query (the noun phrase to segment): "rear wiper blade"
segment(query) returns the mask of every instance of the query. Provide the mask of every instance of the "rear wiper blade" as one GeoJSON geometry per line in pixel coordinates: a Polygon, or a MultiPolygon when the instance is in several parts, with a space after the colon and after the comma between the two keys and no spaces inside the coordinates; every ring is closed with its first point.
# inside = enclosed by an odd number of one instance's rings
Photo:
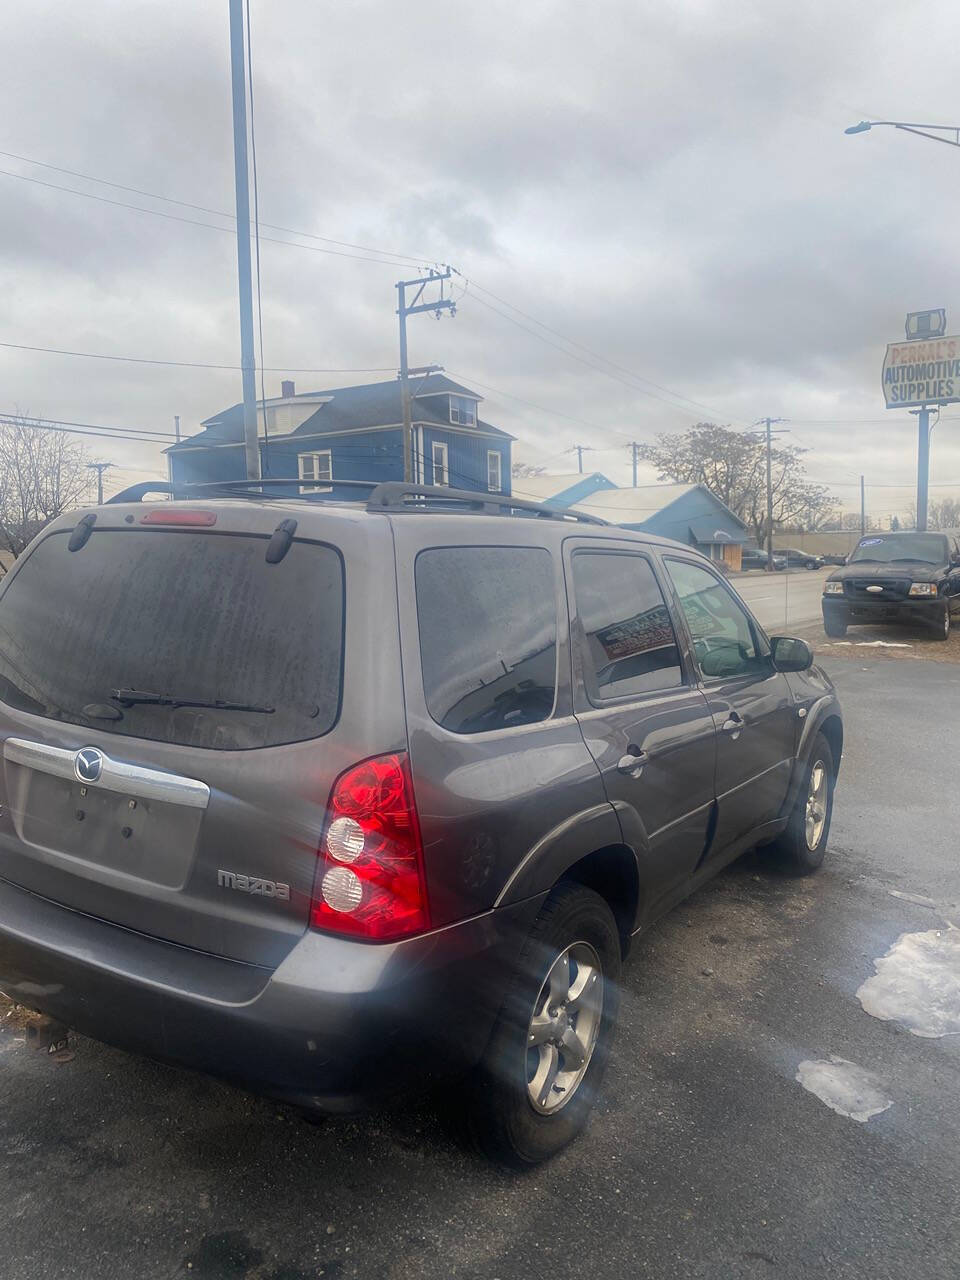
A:
{"type": "Polygon", "coordinates": [[[156,692],[121,688],[112,691],[111,697],[123,706],[130,707],[137,705],[152,705],[176,708],[192,707],[231,711],[271,714],[275,712],[275,707],[220,700],[189,699],[156,692]]]}

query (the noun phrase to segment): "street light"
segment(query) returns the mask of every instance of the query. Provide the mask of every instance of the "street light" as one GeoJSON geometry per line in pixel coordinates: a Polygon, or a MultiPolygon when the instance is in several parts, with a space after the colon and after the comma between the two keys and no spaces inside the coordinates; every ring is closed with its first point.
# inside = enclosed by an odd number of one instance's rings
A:
{"type": "MultiPolygon", "coordinates": [[[[927,500],[929,465],[930,409],[924,404],[918,409],[910,411],[918,416],[918,476],[917,499],[917,531],[925,531],[927,526],[927,500]]],[[[845,134],[860,134],[880,126],[891,127],[960,148],[960,126],[951,126],[892,121],[862,121],[845,129],[845,134]]],[[[924,330],[938,329],[941,334],[945,328],[945,317],[942,312],[928,312],[908,314],[906,330],[908,340],[922,338],[925,334],[924,330]]]]}
{"type": "Polygon", "coordinates": [[[947,126],[941,125],[891,121],[864,121],[848,127],[843,131],[847,134],[857,134],[869,131],[875,127],[886,126],[917,134],[932,140],[960,147],[960,126],[947,126]],[[941,136],[952,133],[953,137],[941,136]]]}

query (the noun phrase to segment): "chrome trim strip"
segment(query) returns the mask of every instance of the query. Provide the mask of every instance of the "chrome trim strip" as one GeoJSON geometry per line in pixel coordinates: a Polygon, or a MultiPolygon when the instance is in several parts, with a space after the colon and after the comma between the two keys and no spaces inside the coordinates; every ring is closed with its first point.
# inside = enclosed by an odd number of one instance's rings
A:
{"type": "MultiPolygon", "coordinates": [[[[97,781],[82,784],[132,796],[206,810],[209,800],[209,787],[201,781],[112,759],[102,752],[103,760],[101,773],[97,781]]],[[[75,769],[77,751],[54,747],[43,743],[9,737],[4,744],[3,752],[5,760],[75,782],[79,781],[75,769]]]]}

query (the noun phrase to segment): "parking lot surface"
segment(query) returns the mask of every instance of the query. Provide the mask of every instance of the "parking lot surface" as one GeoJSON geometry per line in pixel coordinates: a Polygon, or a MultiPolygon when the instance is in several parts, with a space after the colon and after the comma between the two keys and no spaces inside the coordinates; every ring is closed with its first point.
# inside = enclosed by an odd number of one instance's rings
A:
{"type": "MultiPolygon", "coordinates": [[[[845,705],[847,744],[828,861],[818,876],[800,881],[779,874],[758,854],[747,856],[638,940],[625,973],[622,1023],[602,1103],[587,1134],[552,1163],[522,1176],[497,1171],[450,1144],[427,1104],[398,1106],[389,1114],[308,1125],[291,1112],[205,1079],[77,1038],[73,1057],[59,1063],[27,1048],[12,1017],[0,1035],[0,1179],[2,1274],[24,1280],[81,1276],[277,1280],[354,1276],[376,1278],[650,1277],[707,1280],[762,1277],[956,1278],[960,1256],[960,1035],[927,1033],[867,1011],[857,994],[903,935],[921,934],[932,949],[952,941],[960,920],[956,840],[960,811],[955,762],[960,754],[960,669],[948,663],[882,657],[864,648],[826,661],[845,705]],[[836,1086],[858,1080],[859,1096],[836,1086]]],[[[943,1016],[960,1016],[954,1004],[948,977],[943,1016]]]]}

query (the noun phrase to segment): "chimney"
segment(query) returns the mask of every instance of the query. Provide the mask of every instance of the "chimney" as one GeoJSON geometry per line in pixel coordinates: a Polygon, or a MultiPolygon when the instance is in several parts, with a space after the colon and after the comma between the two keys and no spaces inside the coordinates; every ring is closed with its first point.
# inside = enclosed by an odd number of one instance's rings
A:
{"type": "Polygon", "coordinates": [[[295,395],[295,382],[292,380],[282,380],[281,385],[281,397],[284,399],[293,398],[295,395]]]}

